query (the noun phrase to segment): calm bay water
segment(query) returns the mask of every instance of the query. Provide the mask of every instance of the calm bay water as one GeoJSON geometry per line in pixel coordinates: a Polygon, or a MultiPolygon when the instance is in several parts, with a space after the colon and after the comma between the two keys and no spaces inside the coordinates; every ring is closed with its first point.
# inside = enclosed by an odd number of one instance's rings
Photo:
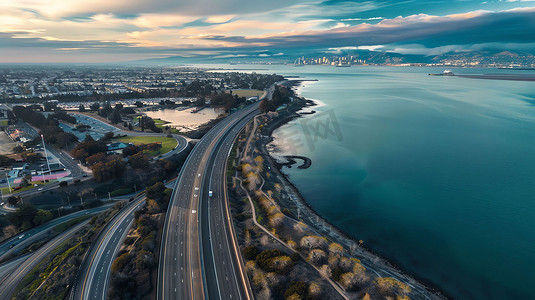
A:
{"type": "MultiPolygon", "coordinates": [[[[343,136],[341,140],[335,137],[319,138],[310,148],[302,129],[303,120],[295,120],[274,132],[276,143],[287,151],[310,157],[313,162],[309,170],[285,169],[311,206],[329,221],[357,239],[363,239],[367,246],[395,263],[408,272],[437,286],[455,299],[535,299],[535,82],[501,81],[435,76],[426,73],[440,73],[444,69],[399,67],[363,67],[337,68],[320,66],[299,68],[271,66],[268,72],[286,75],[299,75],[319,82],[306,82],[300,91],[303,96],[320,101],[324,104],[314,110],[334,113],[343,136]]],[[[490,69],[453,69],[454,73],[469,74],[527,72],[490,69]]],[[[315,114],[305,118],[313,121],[315,114]]]]}

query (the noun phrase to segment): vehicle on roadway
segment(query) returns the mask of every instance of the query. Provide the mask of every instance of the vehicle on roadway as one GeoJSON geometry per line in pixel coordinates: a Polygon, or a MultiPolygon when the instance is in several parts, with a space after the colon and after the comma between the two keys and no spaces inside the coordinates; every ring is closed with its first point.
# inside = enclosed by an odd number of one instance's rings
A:
{"type": "Polygon", "coordinates": [[[209,197],[212,197],[213,196],[213,192],[211,189],[209,192],[209,197]]]}

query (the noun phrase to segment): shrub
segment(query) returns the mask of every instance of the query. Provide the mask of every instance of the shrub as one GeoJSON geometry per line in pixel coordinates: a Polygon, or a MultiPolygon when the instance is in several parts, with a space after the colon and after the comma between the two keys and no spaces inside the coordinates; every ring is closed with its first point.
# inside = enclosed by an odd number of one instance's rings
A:
{"type": "Polygon", "coordinates": [[[322,250],[318,249],[314,249],[310,251],[308,257],[307,256],[308,261],[309,261],[317,265],[320,265],[324,263],[327,257],[326,253],[322,250]]]}
{"type": "Polygon", "coordinates": [[[284,298],[287,299],[291,298],[294,299],[304,299],[306,298],[308,293],[308,289],[307,284],[303,281],[293,281],[285,292],[284,294],[284,298]]]}
{"type": "Polygon", "coordinates": [[[411,292],[411,288],[407,285],[393,278],[389,277],[380,278],[380,277],[375,280],[375,284],[376,288],[380,294],[386,297],[388,296],[393,297],[397,295],[402,297],[406,295],[411,292]]]}
{"type": "Polygon", "coordinates": [[[130,262],[131,258],[129,253],[125,253],[116,258],[112,264],[112,271],[115,272],[120,269],[121,269],[127,264],[130,262]]]}
{"type": "Polygon", "coordinates": [[[248,246],[243,249],[243,254],[245,259],[250,260],[255,260],[258,254],[259,253],[257,248],[254,246],[248,246]]]}
{"type": "Polygon", "coordinates": [[[269,272],[275,272],[278,274],[285,274],[289,272],[293,266],[293,262],[291,258],[285,255],[278,249],[272,250],[265,250],[256,256],[255,263],[263,270],[269,272]]]}

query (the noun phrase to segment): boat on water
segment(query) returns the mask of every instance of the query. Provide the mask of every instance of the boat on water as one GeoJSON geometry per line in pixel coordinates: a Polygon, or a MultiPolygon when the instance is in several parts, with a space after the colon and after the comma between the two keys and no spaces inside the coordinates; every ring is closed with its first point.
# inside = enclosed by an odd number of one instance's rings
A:
{"type": "Polygon", "coordinates": [[[352,66],[348,63],[346,64],[342,64],[341,62],[335,66],[338,67],[350,67],[352,66]]]}
{"type": "Polygon", "coordinates": [[[444,73],[433,74],[429,74],[427,75],[434,76],[455,76],[455,75],[451,70],[447,69],[442,72],[444,73]]]}

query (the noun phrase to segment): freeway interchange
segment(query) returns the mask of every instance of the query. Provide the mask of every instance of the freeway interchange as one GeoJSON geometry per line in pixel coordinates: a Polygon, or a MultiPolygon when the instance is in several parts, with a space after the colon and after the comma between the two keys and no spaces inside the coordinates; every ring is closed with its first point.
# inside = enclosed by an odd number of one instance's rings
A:
{"type": "MultiPolygon", "coordinates": [[[[253,299],[252,290],[246,274],[230,215],[226,190],[226,172],[227,160],[235,140],[245,125],[260,112],[258,102],[231,114],[214,126],[195,146],[182,167],[176,181],[167,211],[164,226],[162,230],[156,291],[157,299],[253,299]]],[[[71,290],[70,299],[105,299],[110,279],[111,266],[133,222],[135,212],[143,207],[146,199],[143,194],[139,194],[122,208],[101,231],[85,256],[74,286],[71,290]]],[[[34,253],[0,266],[0,273],[4,272],[2,287],[7,289],[0,299],[9,299],[16,286],[41,258],[45,257],[55,246],[73,236],[82,225],[78,225],[53,239],[34,253]]],[[[9,254],[11,247],[21,247],[32,242],[15,238],[0,245],[0,255],[9,254]]],[[[166,157],[182,151],[187,148],[187,142],[182,136],[174,136],[179,144],[166,157]]],[[[99,208],[80,214],[97,213],[105,208],[99,208]]],[[[77,165],[71,160],[64,157],[65,162],[77,165]]],[[[30,239],[30,235],[25,235],[23,239],[30,239]]],[[[77,166],[71,166],[78,170],[77,166]]],[[[267,93],[268,97],[271,89],[267,93]]]]}

